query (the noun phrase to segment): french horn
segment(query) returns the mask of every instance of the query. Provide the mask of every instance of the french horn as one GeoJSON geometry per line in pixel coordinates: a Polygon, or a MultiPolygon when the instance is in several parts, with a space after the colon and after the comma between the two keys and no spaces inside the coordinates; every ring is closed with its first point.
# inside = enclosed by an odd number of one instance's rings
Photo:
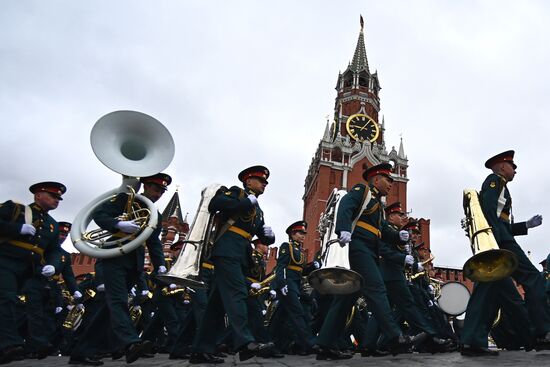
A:
{"type": "Polygon", "coordinates": [[[118,173],[122,174],[122,183],[119,187],[102,194],[80,210],[73,222],[70,234],[73,243],[76,249],[85,254],[97,258],[112,258],[131,252],[143,244],[156,228],[158,219],[158,212],[154,204],[147,197],[135,193],[140,187],[138,177],[146,177],[160,172],[169,165],[174,155],[175,147],[173,139],[166,127],[152,117],[143,113],[134,111],[114,111],[100,118],[93,127],[90,138],[92,148],[96,156],[105,166],[118,173]],[[106,240],[113,234],[102,230],[86,231],[92,219],[95,211],[103,204],[115,198],[118,194],[124,192],[129,194],[126,212],[120,220],[135,220],[140,226],[140,230],[136,233],[127,235],[123,233],[116,239],[106,240]]]}

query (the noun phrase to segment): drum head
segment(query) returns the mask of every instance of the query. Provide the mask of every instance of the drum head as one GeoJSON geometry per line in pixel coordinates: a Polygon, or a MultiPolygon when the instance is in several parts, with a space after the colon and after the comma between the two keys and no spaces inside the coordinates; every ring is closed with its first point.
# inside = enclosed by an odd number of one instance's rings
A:
{"type": "Polygon", "coordinates": [[[441,310],[446,313],[450,315],[455,316],[459,315],[465,312],[467,307],[468,302],[470,297],[470,293],[466,286],[461,283],[457,282],[448,282],[441,286],[441,295],[438,300],[438,304],[441,310]]]}

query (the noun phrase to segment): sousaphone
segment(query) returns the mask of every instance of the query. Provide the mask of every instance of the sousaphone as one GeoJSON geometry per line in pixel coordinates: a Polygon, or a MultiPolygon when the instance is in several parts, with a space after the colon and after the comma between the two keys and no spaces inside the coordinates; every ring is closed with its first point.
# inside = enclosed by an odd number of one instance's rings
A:
{"type": "Polygon", "coordinates": [[[93,127],[90,138],[93,151],[97,157],[105,166],[118,173],[122,174],[122,183],[119,187],[102,194],[87,205],[78,213],[73,223],[70,234],[74,246],[81,252],[87,255],[98,258],[109,258],[123,255],[134,250],[143,244],[156,228],[158,219],[158,212],[154,204],[149,199],[142,195],[136,194],[139,189],[140,183],[138,178],[153,175],[160,172],[169,165],[174,155],[175,147],[173,139],[166,127],[152,117],[143,113],[134,111],[114,111],[100,118],[93,127]],[[112,233],[99,229],[87,231],[88,226],[92,220],[94,212],[103,204],[113,199],[121,192],[129,193],[129,197],[125,212],[118,220],[133,220],[140,225],[140,229],[137,233],[127,234],[120,232],[119,238],[107,240],[112,237],[112,233]]]}

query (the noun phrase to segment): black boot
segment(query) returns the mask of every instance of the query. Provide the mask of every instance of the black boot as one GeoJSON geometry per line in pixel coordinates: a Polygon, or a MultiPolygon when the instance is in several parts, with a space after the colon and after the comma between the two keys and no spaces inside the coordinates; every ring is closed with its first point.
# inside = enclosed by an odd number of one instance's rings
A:
{"type": "Polygon", "coordinates": [[[390,353],[395,356],[396,355],[402,353],[407,353],[412,345],[413,342],[411,338],[407,336],[401,335],[400,336],[393,339],[390,343],[388,348],[390,353]]]}
{"type": "Polygon", "coordinates": [[[147,340],[139,342],[133,343],[127,346],[125,351],[126,359],[126,363],[132,363],[141,357],[149,353],[150,353],[152,347],[152,343],[147,340]]]}
{"type": "Polygon", "coordinates": [[[499,352],[485,347],[481,347],[465,345],[462,347],[461,354],[463,356],[498,356],[499,352]]]}
{"type": "Polygon", "coordinates": [[[274,344],[270,342],[265,344],[261,343],[251,342],[239,351],[239,360],[244,361],[249,359],[257,355],[263,354],[267,354],[274,348],[274,344]]]}
{"type": "Polygon", "coordinates": [[[328,348],[323,348],[321,347],[318,351],[316,356],[316,360],[338,360],[349,359],[353,357],[353,354],[345,353],[340,351],[336,349],[328,348]]]}
{"type": "Polygon", "coordinates": [[[214,356],[208,353],[191,353],[189,361],[190,364],[219,364],[224,363],[224,359],[215,357],[214,356]]]}

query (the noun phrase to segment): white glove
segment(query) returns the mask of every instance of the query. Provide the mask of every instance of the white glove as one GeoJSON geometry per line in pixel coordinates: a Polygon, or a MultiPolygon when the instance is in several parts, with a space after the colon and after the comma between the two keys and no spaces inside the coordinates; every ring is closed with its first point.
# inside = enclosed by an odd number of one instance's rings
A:
{"type": "Polygon", "coordinates": [[[177,285],[173,283],[171,284],[169,284],[169,289],[173,290],[177,288],[177,285]]]}
{"type": "Polygon", "coordinates": [[[70,304],[66,306],[67,310],[70,311],[76,306],[70,304]]]}
{"type": "Polygon", "coordinates": [[[320,263],[318,261],[314,261],[313,264],[313,266],[317,269],[321,268],[320,267],[320,263]]]}
{"type": "Polygon", "coordinates": [[[103,284],[99,284],[96,288],[97,291],[100,292],[101,292],[105,291],[105,285],[103,284]]]}
{"type": "Polygon", "coordinates": [[[408,243],[404,245],[404,249],[406,253],[410,253],[411,251],[411,245],[408,243]]]}
{"type": "Polygon", "coordinates": [[[20,232],[20,234],[25,235],[29,235],[34,236],[36,232],[36,228],[33,225],[24,223],[22,226],[20,232]]]}
{"type": "Polygon", "coordinates": [[[250,287],[251,288],[255,290],[258,290],[262,288],[260,284],[255,282],[251,284],[250,287]]]}
{"type": "Polygon", "coordinates": [[[527,229],[536,227],[542,224],[543,217],[541,216],[543,215],[536,215],[526,221],[526,227],[529,228],[527,229]]]}
{"type": "Polygon", "coordinates": [[[410,265],[414,264],[414,257],[411,255],[406,255],[405,258],[405,262],[404,260],[405,265],[410,265]]]}
{"type": "Polygon", "coordinates": [[[144,297],[148,295],[149,293],[149,291],[147,290],[142,290],[141,292],[141,296],[144,297]]]}
{"type": "Polygon", "coordinates": [[[77,299],[82,297],[81,291],[80,293],[78,290],[76,290],[73,295],[73,298],[77,299]]]}
{"type": "Polygon", "coordinates": [[[424,269],[423,265],[419,262],[418,264],[417,262],[417,271],[420,272],[424,270],[424,269]]]}
{"type": "Polygon", "coordinates": [[[431,300],[429,300],[428,303],[428,307],[433,307],[434,306],[434,302],[431,300]]]}
{"type": "Polygon", "coordinates": [[[46,277],[50,277],[54,275],[55,274],[55,270],[54,266],[50,265],[45,265],[42,269],[41,274],[46,277]]]}
{"type": "Polygon", "coordinates": [[[429,285],[428,286],[430,294],[434,295],[433,294],[435,293],[435,289],[431,284],[429,285]]]}
{"type": "Polygon", "coordinates": [[[190,303],[191,302],[187,299],[184,299],[183,303],[186,305],[190,303]]]}
{"type": "Polygon", "coordinates": [[[55,314],[60,314],[58,313],[62,312],[63,308],[59,306],[55,308],[55,314]]]}
{"type": "Polygon", "coordinates": [[[270,298],[273,299],[275,299],[277,296],[277,292],[274,290],[270,290],[269,295],[270,293],[270,298]]]}
{"type": "Polygon", "coordinates": [[[261,312],[264,317],[267,313],[267,309],[266,311],[265,309],[261,311],[261,312]]]}
{"type": "Polygon", "coordinates": [[[251,194],[249,194],[247,198],[250,200],[253,205],[256,205],[258,202],[257,197],[255,195],[251,194]]]}
{"type": "Polygon", "coordinates": [[[348,244],[351,240],[351,233],[347,231],[342,231],[341,230],[340,235],[338,240],[340,244],[344,245],[348,244]]]}
{"type": "Polygon", "coordinates": [[[275,236],[273,231],[271,227],[269,226],[264,226],[263,229],[263,234],[265,237],[274,238],[275,236]]]}
{"type": "Polygon", "coordinates": [[[167,268],[163,265],[159,266],[158,270],[158,274],[165,274],[167,272],[167,268]]]}
{"type": "Polygon", "coordinates": [[[288,293],[288,285],[284,285],[286,286],[282,287],[280,291],[283,296],[286,296],[288,293]]]}
{"type": "Polygon", "coordinates": [[[399,231],[399,236],[400,240],[405,242],[409,240],[409,232],[404,230],[400,230],[402,231],[399,231]]]}
{"type": "Polygon", "coordinates": [[[116,224],[115,227],[126,233],[133,233],[137,232],[140,228],[139,224],[138,226],[133,220],[131,221],[121,221],[116,224]]]}
{"type": "Polygon", "coordinates": [[[85,306],[81,303],[80,303],[76,305],[76,308],[79,310],[84,310],[85,308],[85,306]]]}

